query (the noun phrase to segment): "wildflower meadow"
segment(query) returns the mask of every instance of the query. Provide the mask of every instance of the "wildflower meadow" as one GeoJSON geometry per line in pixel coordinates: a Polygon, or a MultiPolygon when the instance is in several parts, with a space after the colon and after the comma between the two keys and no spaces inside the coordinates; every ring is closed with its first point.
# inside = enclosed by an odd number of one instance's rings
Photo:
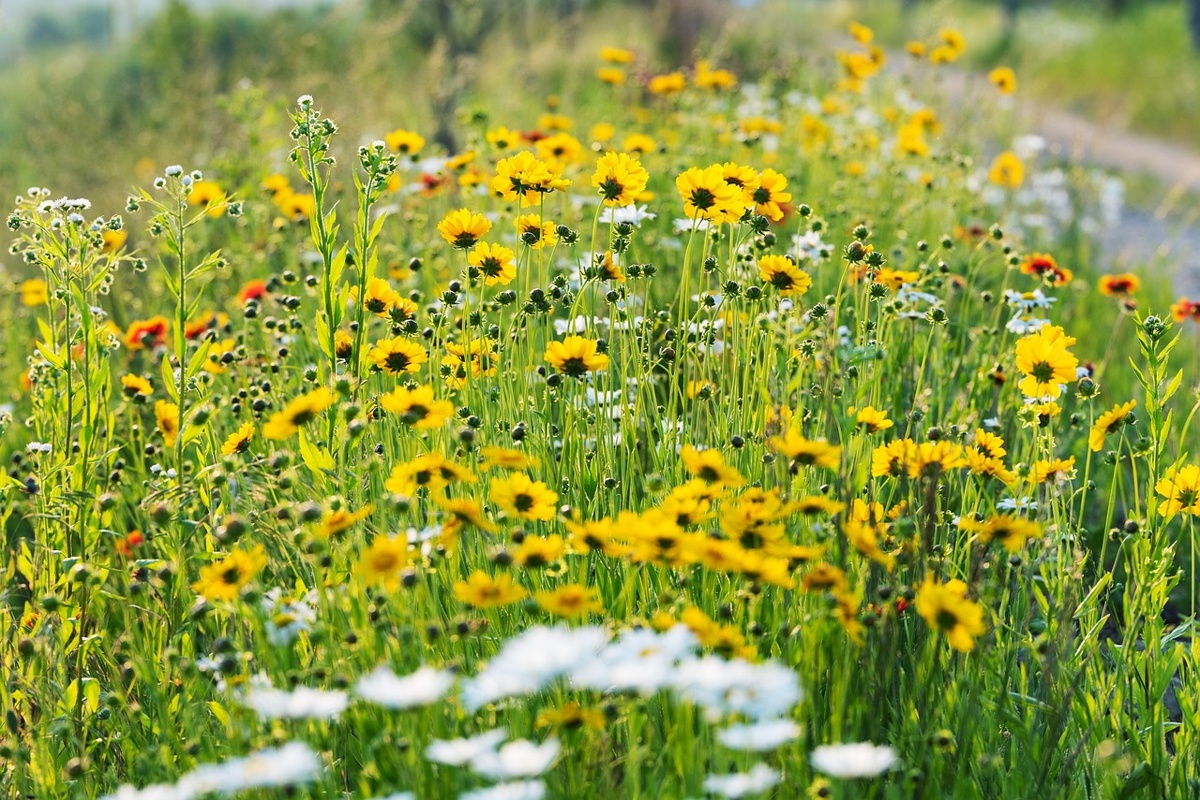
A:
{"type": "Polygon", "coordinates": [[[1,507],[3,520],[0,781],[4,797],[139,800],[246,798],[1179,798],[1200,796],[1196,517],[1200,513],[1196,333],[1200,302],[1173,296],[1163,275],[1106,271],[1090,237],[1122,213],[1119,180],[1060,162],[1042,141],[1005,122],[1021,77],[1005,67],[957,100],[931,89],[970,43],[948,28],[889,53],[858,23],[803,68],[739,75],[716,54],[674,65],[611,41],[565,91],[518,112],[486,104],[455,117],[454,150],[408,119],[351,142],[318,95],[289,101],[290,119],[263,118],[264,135],[287,143],[259,160],[159,165],[114,208],[84,199],[85,186],[29,187],[6,216],[1,507]]]}

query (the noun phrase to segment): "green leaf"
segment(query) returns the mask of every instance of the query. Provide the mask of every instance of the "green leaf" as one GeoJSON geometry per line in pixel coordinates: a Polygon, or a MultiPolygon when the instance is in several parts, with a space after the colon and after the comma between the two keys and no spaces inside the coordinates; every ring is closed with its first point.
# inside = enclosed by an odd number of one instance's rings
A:
{"type": "Polygon", "coordinates": [[[65,364],[65,359],[47,344],[44,342],[37,342],[35,346],[39,353],[54,367],[61,370],[65,364]]]}
{"type": "Polygon", "coordinates": [[[188,375],[194,375],[204,363],[211,348],[213,340],[209,339],[205,339],[194,354],[191,357],[188,362],[188,375]]]}
{"type": "Polygon", "coordinates": [[[179,399],[177,387],[175,381],[174,371],[171,365],[169,354],[164,353],[160,367],[162,379],[167,392],[174,402],[178,403],[179,399]]]}
{"type": "Polygon", "coordinates": [[[299,430],[299,444],[302,457],[305,463],[314,474],[320,475],[325,471],[334,469],[334,460],[330,454],[318,446],[309,441],[303,429],[299,430]]]}

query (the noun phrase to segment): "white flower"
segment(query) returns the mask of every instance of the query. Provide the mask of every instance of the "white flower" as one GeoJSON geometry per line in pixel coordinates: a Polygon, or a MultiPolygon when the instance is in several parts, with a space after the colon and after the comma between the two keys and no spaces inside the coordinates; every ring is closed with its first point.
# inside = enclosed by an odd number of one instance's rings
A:
{"type": "Polygon", "coordinates": [[[860,778],[877,776],[895,767],[898,761],[895,751],[890,746],[878,746],[869,742],[843,744],[823,745],[814,749],[810,757],[810,762],[814,769],[829,776],[843,778],[860,778]]]}
{"type": "Polygon", "coordinates": [[[597,656],[574,671],[571,676],[572,685],[578,688],[588,688],[612,692],[634,691],[643,694],[652,694],[667,684],[680,660],[693,655],[697,642],[694,634],[681,623],[660,634],[650,628],[630,629],[623,632],[617,640],[607,645],[597,656]]]}
{"type": "Polygon", "coordinates": [[[559,754],[561,744],[555,739],[549,739],[540,745],[524,739],[509,742],[497,750],[488,750],[479,754],[469,762],[472,770],[493,780],[519,778],[530,778],[540,775],[548,769],[559,754]]]}
{"type": "Polygon", "coordinates": [[[537,779],[530,781],[517,781],[498,784],[494,786],[470,791],[459,795],[459,800],[542,800],[545,795],[545,784],[537,779]]]}
{"type": "Polygon", "coordinates": [[[755,720],[783,716],[803,697],[796,674],[777,662],[752,663],[741,659],[726,661],[713,655],[682,662],[672,678],[673,687],[682,698],[703,707],[713,716],[718,718],[730,714],[743,714],[755,720]]]}
{"type": "Polygon", "coordinates": [[[151,785],[139,790],[131,785],[127,784],[118,788],[114,793],[104,796],[101,800],[191,800],[196,794],[185,787],[181,788],[171,784],[159,784],[151,785]]]}
{"type": "Polygon", "coordinates": [[[600,221],[609,224],[630,223],[639,227],[643,221],[655,219],[657,215],[646,210],[646,206],[629,205],[622,207],[609,207],[600,213],[600,221]]]}
{"type": "Polygon", "coordinates": [[[1036,511],[1038,507],[1037,501],[1033,501],[1031,497],[1021,497],[1019,498],[1003,498],[997,502],[996,507],[1001,510],[1010,511],[1036,511]]]}
{"type": "Polygon", "coordinates": [[[595,656],[608,641],[608,631],[597,626],[569,627],[564,624],[552,627],[539,626],[526,631],[508,642],[480,674],[465,683],[462,692],[463,705],[469,710],[474,711],[486,704],[508,697],[536,692],[556,678],[572,671],[595,656]]]}
{"type": "Polygon", "coordinates": [[[34,452],[41,453],[50,453],[52,450],[52,445],[48,443],[35,442],[31,442],[26,445],[27,452],[34,453],[34,452]]]}
{"type": "Polygon", "coordinates": [[[778,719],[761,721],[753,724],[745,724],[733,725],[718,732],[717,739],[723,745],[733,750],[764,751],[774,749],[800,736],[800,727],[791,720],[778,719]]]}
{"type": "Polygon", "coordinates": [[[294,641],[300,632],[309,630],[317,617],[312,607],[317,600],[317,592],[310,591],[302,600],[284,596],[282,587],[275,587],[264,595],[262,606],[266,617],[266,630],[268,641],[275,646],[284,646],[294,641]]]}
{"type": "Polygon", "coordinates": [[[778,784],[782,777],[781,773],[759,762],[749,772],[724,775],[712,775],[705,777],[704,788],[709,792],[727,798],[739,798],[764,792],[778,784]]]}
{"type": "Polygon", "coordinates": [[[415,795],[411,792],[397,792],[384,797],[376,798],[376,800],[415,800],[415,795]]]}
{"type": "Polygon", "coordinates": [[[439,670],[424,666],[408,676],[400,677],[384,666],[379,667],[359,680],[356,689],[357,695],[368,702],[394,709],[402,709],[430,704],[444,696],[454,682],[454,675],[446,670],[439,670]]]}
{"type": "Polygon", "coordinates": [[[505,729],[494,729],[472,737],[444,740],[432,740],[423,753],[426,759],[438,763],[455,766],[463,765],[485,753],[494,751],[509,735],[505,729]]]}
{"type": "Polygon", "coordinates": [[[1010,332],[1020,336],[1037,333],[1045,326],[1050,324],[1050,320],[1042,318],[1036,318],[1026,317],[1019,313],[1006,323],[1006,329],[1010,332]]]}
{"type": "Polygon", "coordinates": [[[254,710],[264,719],[326,719],[333,718],[346,709],[349,703],[349,697],[345,691],[326,691],[300,686],[290,693],[270,686],[252,686],[237,698],[239,703],[254,710]]]}
{"type": "Polygon", "coordinates": [[[710,225],[709,221],[699,217],[694,220],[689,218],[676,218],[673,222],[674,230],[679,233],[687,233],[692,232],[693,228],[697,231],[705,231],[709,229],[710,225]]]}
{"type": "Polygon", "coordinates": [[[243,790],[264,787],[280,787],[310,782],[317,777],[322,767],[319,757],[308,745],[300,742],[291,742],[279,748],[262,750],[242,758],[233,759],[217,765],[204,765],[185,775],[176,786],[191,793],[180,797],[188,797],[216,792],[231,794],[243,790]]]}

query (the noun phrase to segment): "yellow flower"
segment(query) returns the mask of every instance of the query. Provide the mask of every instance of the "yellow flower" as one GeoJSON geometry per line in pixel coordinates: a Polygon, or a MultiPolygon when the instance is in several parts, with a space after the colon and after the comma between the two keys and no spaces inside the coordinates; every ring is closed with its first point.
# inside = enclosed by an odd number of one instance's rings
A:
{"type": "Polygon", "coordinates": [[[1166,499],[1158,506],[1158,514],[1168,518],[1180,513],[1196,516],[1200,514],[1200,468],[1194,465],[1187,465],[1182,467],[1169,469],[1161,480],[1156,483],[1155,492],[1166,499]]]}
{"type": "Polygon", "coordinates": [[[101,232],[102,243],[102,253],[107,254],[117,253],[124,245],[129,235],[125,229],[114,230],[110,229],[106,229],[101,232]]]}
{"type": "Polygon", "coordinates": [[[783,218],[783,211],[780,204],[790,203],[792,197],[790,193],[784,191],[787,186],[787,181],[784,176],[769,167],[760,173],[760,185],[752,194],[755,206],[755,211],[776,223],[783,218]]]}
{"type": "Polygon", "coordinates": [[[306,424],[330,407],[334,401],[333,393],[324,386],[290,401],[284,409],[274,414],[263,427],[263,436],[268,439],[279,440],[285,439],[296,433],[302,425],[306,424]]]}
{"type": "Polygon", "coordinates": [[[391,150],[402,154],[413,155],[419,152],[425,145],[425,139],[414,132],[402,129],[398,129],[385,135],[384,141],[391,150]]]}
{"type": "Polygon", "coordinates": [[[957,29],[945,28],[938,31],[938,39],[948,48],[957,55],[959,55],[966,50],[966,44],[964,36],[957,29]]]}
{"type": "Polygon", "coordinates": [[[41,279],[31,279],[25,281],[20,284],[19,289],[21,296],[21,301],[24,306],[31,307],[36,307],[48,303],[48,291],[46,282],[41,279]]]}
{"type": "Polygon", "coordinates": [[[179,434],[179,408],[177,404],[162,400],[158,400],[155,405],[155,414],[158,428],[162,434],[167,447],[174,445],[179,434]]]}
{"type": "Polygon", "coordinates": [[[399,415],[404,423],[414,428],[421,429],[437,428],[453,417],[455,412],[453,404],[448,401],[436,399],[431,386],[419,386],[411,390],[403,386],[398,386],[391,393],[381,396],[380,405],[385,410],[399,415]]]}
{"type": "Polygon", "coordinates": [[[455,248],[466,250],[474,246],[492,228],[492,223],[481,214],[472,212],[464,207],[451,212],[438,224],[437,229],[443,238],[455,248]]]}
{"type": "Polygon", "coordinates": [[[690,445],[683,445],[680,454],[684,467],[690,474],[695,475],[707,483],[723,486],[735,487],[740,485],[746,481],[737,470],[725,464],[723,457],[720,451],[713,449],[698,450],[690,445]]]}
{"type": "Polygon", "coordinates": [[[640,193],[645,190],[649,178],[648,174],[637,158],[625,153],[608,152],[599,159],[591,182],[601,196],[603,204],[607,206],[626,206],[632,204],[640,193]]]}
{"type": "Polygon", "coordinates": [[[507,127],[501,126],[486,132],[486,140],[495,148],[502,151],[510,149],[516,145],[520,139],[520,135],[516,132],[509,130],[507,127]]]}
{"type": "Polygon", "coordinates": [[[879,540],[882,533],[886,531],[886,523],[871,524],[856,520],[847,520],[843,526],[843,532],[848,542],[861,554],[871,560],[885,567],[889,571],[893,568],[895,559],[893,555],[883,552],[880,547],[879,540]]]}
{"type": "Polygon", "coordinates": [[[910,461],[915,457],[916,445],[911,439],[899,439],[875,448],[872,455],[872,476],[877,477],[889,476],[897,477],[908,473],[910,461]]]}
{"type": "Polygon", "coordinates": [[[422,454],[411,460],[395,466],[384,486],[388,492],[403,496],[412,496],[420,487],[427,487],[431,493],[441,489],[454,482],[474,483],[477,478],[468,470],[436,454],[422,454]]]}
{"type": "Polygon", "coordinates": [[[1017,88],[1017,80],[1014,72],[1010,67],[1002,66],[991,70],[988,75],[988,79],[992,84],[996,86],[1000,93],[1006,95],[1014,93],[1017,88]]]}
{"type": "Polygon", "coordinates": [[[551,165],[562,165],[581,161],[584,157],[584,150],[582,144],[574,137],[567,133],[559,133],[538,140],[535,145],[539,156],[551,165]]]}
{"type": "Polygon", "coordinates": [[[1008,551],[1013,552],[1020,550],[1028,539],[1041,537],[1041,529],[1035,522],[1011,515],[998,515],[989,519],[978,528],[977,533],[980,540],[987,543],[997,539],[1008,551]]]}
{"type": "Polygon", "coordinates": [[[894,427],[894,422],[887,417],[887,413],[868,405],[856,411],[856,426],[866,433],[871,434],[894,427]]]}
{"type": "Polygon", "coordinates": [[[132,374],[126,374],[120,378],[124,391],[127,396],[144,398],[150,396],[153,391],[150,381],[141,376],[132,374]]]}
{"type": "Polygon", "coordinates": [[[399,295],[384,278],[373,278],[368,282],[363,299],[363,305],[366,310],[382,318],[387,318],[390,310],[400,299],[399,295]]]}
{"type": "Polygon", "coordinates": [[[874,35],[872,29],[853,20],[849,25],[848,32],[859,44],[868,45],[872,42],[874,35]]]}
{"type": "Polygon", "coordinates": [[[554,223],[549,221],[543,221],[538,214],[520,215],[516,220],[517,237],[520,242],[533,250],[540,250],[546,246],[553,246],[557,244],[558,238],[556,227],[554,223]]]}
{"type": "Polygon", "coordinates": [[[927,45],[920,41],[910,40],[905,43],[905,50],[915,58],[919,59],[924,57],[928,50],[927,45]]]}
{"type": "Polygon", "coordinates": [[[899,155],[910,155],[918,157],[924,157],[930,155],[930,147],[926,139],[924,130],[920,125],[906,124],[898,128],[895,149],[899,155]]]}
{"type": "Polygon", "coordinates": [[[747,207],[754,206],[754,192],[759,188],[761,179],[759,173],[751,167],[740,165],[734,162],[726,162],[721,166],[724,179],[727,183],[738,188],[741,192],[743,204],[747,207]]]}
{"type": "Polygon", "coordinates": [[[832,565],[823,562],[815,565],[807,572],[801,583],[802,588],[809,593],[830,592],[837,595],[848,591],[849,585],[844,571],[832,565]]]}
{"type": "Polygon", "coordinates": [[[746,205],[743,201],[740,188],[726,182],[723,167],[719,165],[714,165],[704,169],[694,167],[690,168],[676,178],[676,186],[684,201],[684,209],[686,216],[693,220],[701,219],[714,223],[737,222],[743,215],[746,205]]]}
{"type": "Polygon", "coordinates": [[[219,562],[205,566],[201,570],[199,580],[194,583],[192,588],[208,600],[233,600],[266,564],[267,560],[261,544],[250,550],[235,549],[228,557],[219,562]]]}
{"type": "Polygon", "coordinates": [[[1038,460],[1034,465],[1032,479],[1035,484],[1049,483],[1061,484],[1074,478],[1075,474],[1074,464],[1076,459],[1072,456],[1066,459],[1060,459],[1038,460]]]}
{"type": "Polygon", "coordinates": [[[588,728],[600,730],[605,727],[607,718],[602,712],[592,708],[584,708],[574,701],[570,701],[555,709],[544,709],[538,713],[534,727],[541,728],[549,727],[558,730],[576,730],[582,728],[588,728]]]}
{"type": "Polygon", "coordinates": [[[613,67],[604,67],[597,70],[596,75],[598,79],[604,83],[615,86],[624,84],[627,79],[625,71],[619,68],[613,67]]]}
{"type": "Polygon", "coordinates": [[[824,440],[808,440],[794,430],[789,429],[783,437],[776,436],[770,439],[771,447],[785,455],[791,460],[790,469],[794,473],[802,466],[812,466],[835,469],[839,466],[841,448],[824,440]]]}
{"type": "Polygon", "coordinates": [[[422,364],[428,360],[428,352],[419,344],[403,337],[379,340],[368,354],[368,359],[380,370],[390,375],[399,375],[418,372],[422,364]]]}
{"type": "Polygon", "coordinates": [[[609,46],[601,47],[599,54],[601,59],[609,63],[624,64],[628,64],[633,62],[635,58],[635,54],[629,50],[609,46]]]}
{"type": "Polygon", "coordinates": [[[249,421],[240,426],[238,430],[228,436],[222,445],[221,452],[223,456],[228,456],[245,452],[248,448],[255,432],[255,425],[249,421]]]}
{"type": "Polygon", "coordinates": [[[1061,327],[1045,326],[1036,333],[1022,338],[1016,343],[1016,368],[1024,374],[1017,386],[1025,396],[1038,400],[1055,399],[1062,393],[1062,386],[1076,380],[1077,358],[1066,349],[1076,343],[1075,339],[1066,335],[1061,327]]]}
{"type": "Polygon", "coordinates": [[[1089,446],[1091,450],[1097,452],[1103,449],[1105,439],[1108,435],[1117,432],[1126,422],[1126,417],[1132,412],[1136,405],[1136,400],[1132,400],[1124,404],[1118,404],[1098,417],[1092,426],[1089,433],[1089,446]]]}
{"type": "Polygon", "coordinates": [[[457,581],[453,588],[455,596],[459,601],[477,608],[493,608],[518,602],[529,594],[526,590],[514,584],[511,575],[503,574],[494,578],[483,572],[476,570],[464,581],[457,581]]]}
{"type": "Polygon", "coordinates": [[[694,81],[697,87],[703,89],[728,89],[737,85],[737,77],[727,69],[712,69],[707,60],[701,59],[696,62],[695,68],[694,81]]]}
{"type": "Polygon", "coordinates": [[[540,461],[519,450],[494,446],[481,447],[480,454],[484,457],[483,468],[485,470],[495,467],[511,470],[525,470],[540,467],[540,461]]]}
{"type": "Polygon", "coordinates": [[[908,464],[909,476],[913,478],[921,477],[936,478],[946,471],[966,465],[961,446],[942,440],[931,442],[922,442],[911,451],[908,464]]]}
{"type": "Polygon", "coordinates": [[[323,538],[329,538],[347,530],[355,524],[370,515],[375,508],[369,504],[358,511],[351,512],[344,509],[340,509],[326,513],[321,520],[317,535],[323,538]]]}
{"type": "Polygon", "coordinates": [[[186,198],[187,205],[205,208],[207,215],[214,218],[223,215],[225,208],[225,193],[217,183],[212,181],[202,180],[193,184],[186,198]]]}
{"type": "Polygon", "coordinates": [[[1019,188],[1024,183],[1024,165],[1021,159],[1011,151],[1006,151],[996,156],[989,168],[989,180],[993,183],[1004,188],[1013,189],[1019,188]]]}
{"type": "Polygon", "coordinates": [[[553,491],[542,481],[533,481],[524,472],[516,472],[506,477],[493,480],[490,491],[490,499],[506,513],[517,518],[527,520],[552,520],[555,514],[558,494],[553,491]]]}
{"type": "Polygon", "coordinates": [[[566,337],[562,342],[554,341],[549,343],[544,355],[544,360],[560,372],[572,377],[581,378],[587,373],[607,370],[609,363],[609,357],[598,352],[598,344],[595,340],[574,335],[566,337]]]}
{"type": "Polygon", "coordinates": [[[580,617],[592,613],[603,613],[604,607],[599,598],[598,589],[577,584],[569,584],[550,591],[537,592],[534,596],[539,606],[551,614],[566,617],[580,617]]]}
{"type": "Polygon", "coordinates": [[[1032,275],[1040,278],[1049,285],[1056,286],[1069,283],[1072,277],[1072,272],[1068,269],[1059,266],[1052,255],[1043,253],[1033,253],[1025,258],[1021,264],[1020,269],[1023,274],[1032,275]]]}
{"type": "Polygon", "coordinates": [[[622,147],[624,151],[635,154],[643,154],[652,152],[657,149],[656,141],[647,135],[639,133],[627,135],[622,142],[622,147]]]}
{"type": "Polygon", "coordinates": [[[559,170],[538,159],[529,151],[523,151],[513,156],[501,160],[496,166],[496,174],[491,183],[492,190],[502,198],[509,201],[519,201],[523,207],[537,204],[545,194],[558,190],[564,190],[570,186],[570,181],[562,177],[559,170]]]}
{"type": "Polygon", "coordinates": [[[450,515],[443,527],[442,540],[448,547],[455,543],[462,528],[468,525],[486,532],[494,532],[499,529],[484,514],[479,502],[470,498],[459,498],[455,499],[435,498],[439,506],[450,515]]]}
{"type": "Polygon", "coordinates": [[[650,93],[664,96],[680,92],[686,87],[686,79],[682,72],[676,71],[671,73],[659,75],[652,77],[648,83],[647,88],[650,93]]]}
{"type": "Polygon", "coordinates": [[[778,255],[766,255],[760,257],[757,262],[760,277],[766,283],[774,287],[782,296],[800,296],[806,293],[813,283],[810,276],[798,267],[789,258],[778,255]]]}
{"type": "Polygon", "coordinates": [[[394,591],[400,588],[402,570],[409,564],[409,545],[406,536],[393,536],[379,535],[373,540],[371,545],[361,556],[356,571],[368,584],[382,584],[386,589],[394,591]]]}
{"type": "Polygon", "coordinates": [[[969,652],[974,648],[975,638],[986,633],[986,626],[983,621],[983,608],[966,597],[967,587],[961,580],[953,580],[941,585],[930,574],[916,593],[915,608],[931,628],[945,635],[953,648],[961,652],[969,652]]]}
{"type": "Polygon", "coordinates": [[[507,285],[516,277],[516,268],[514,263],[515,253],[510,249],[504,246],[480,242],[472,249],[467,258],[468,264],[477,270],[483,277],[485,285],[507,285]]]}

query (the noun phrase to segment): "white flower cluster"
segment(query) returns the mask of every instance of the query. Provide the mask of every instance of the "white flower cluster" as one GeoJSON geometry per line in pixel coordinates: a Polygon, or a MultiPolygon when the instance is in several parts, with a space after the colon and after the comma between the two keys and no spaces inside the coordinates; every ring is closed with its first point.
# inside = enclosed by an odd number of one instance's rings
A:
{"type": "Polygon", "coordinates": [[[190,800],[212,793],[231,794],[249,789],[294,786],[310,782],[318,776],[323,766],[318,756],[306,743],[292,742],[277,748],[261,750],[242,758],[237,758],[218,764],[203,765],[186,774],[173,784],[156,784],[140,789],[127,784],[119,788],[115,793],[105,796],[102,800],[190,800]]]}

